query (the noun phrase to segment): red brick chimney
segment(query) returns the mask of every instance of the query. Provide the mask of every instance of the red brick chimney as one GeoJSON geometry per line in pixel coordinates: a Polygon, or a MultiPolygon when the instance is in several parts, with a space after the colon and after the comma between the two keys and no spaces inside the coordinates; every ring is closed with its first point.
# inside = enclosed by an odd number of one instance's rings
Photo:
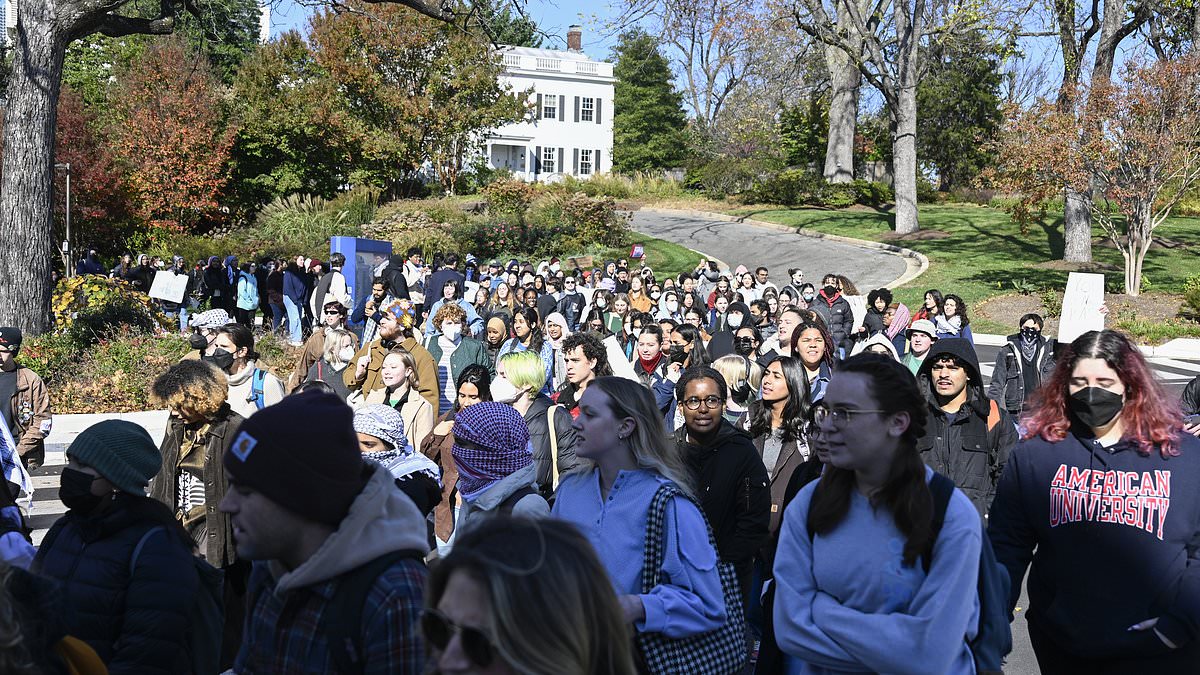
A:
{"type": "Polygon", "coordinates": [[[582,31],[580,25],[572,25],[568,27],[567,38],[567,44],[568,50],[578,52],[582,51],[582,31]]]}

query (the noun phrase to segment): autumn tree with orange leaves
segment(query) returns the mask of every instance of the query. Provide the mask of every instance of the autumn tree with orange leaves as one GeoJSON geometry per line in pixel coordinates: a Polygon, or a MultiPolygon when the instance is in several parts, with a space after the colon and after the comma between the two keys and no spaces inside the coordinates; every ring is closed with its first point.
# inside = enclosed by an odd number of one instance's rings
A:
{"type": "Polygon", "coordinates": [[[1079,92],[1068,109],[1045,100],[1026,112],[1013,111],[1000,140],[998,185],[1022,194],[1014,215],[1024,223],[1041,215],[1047,202],[1070,190],[1085,191],[1090,185],[1098,188],[1090,211],[1124,257],[1124,292],[1135,297],[1140,292],[1143,264],[1154,234],[1188,190],[1200,182],[1200,56],[1127,66],[1119,84],[1104,83],[1079,92]]]}
{"type": "Polygon", "coordinates": [[[181,39],[171,38],[153,46],[126,71],[117,75],[117,92],[111,97],[113,119],[108,133],[117,155],[126,168],[136,214],[157,227],[179,231],[188,231],[219,214],[218,198],[228,178],[230,150],[234,131],[226,125],[219,87],[204,55],[189,52],[181,39]]]}

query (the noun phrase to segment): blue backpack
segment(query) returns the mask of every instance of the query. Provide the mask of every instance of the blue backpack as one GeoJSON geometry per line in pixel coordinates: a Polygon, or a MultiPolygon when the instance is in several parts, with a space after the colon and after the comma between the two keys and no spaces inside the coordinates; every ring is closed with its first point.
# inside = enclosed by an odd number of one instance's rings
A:
{"type": "Polygon", "coordinates": [[[247,400],[254,402],[257,410],[262,410],[265,406],[264,385],[266,370],[255,368],[252,378],[252,384],[251,397],[247,400]]]}

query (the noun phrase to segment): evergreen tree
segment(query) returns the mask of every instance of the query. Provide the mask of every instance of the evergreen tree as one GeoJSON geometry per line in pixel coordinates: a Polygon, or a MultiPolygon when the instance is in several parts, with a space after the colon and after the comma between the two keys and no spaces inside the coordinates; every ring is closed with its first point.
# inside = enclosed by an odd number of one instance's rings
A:
{"type": "Polygon", "coordinates": [[[945,46],[936,53],[929,54],[930,71],[917,88],[917,107],[919,111],[917,140],[918,154],[924,164],[936,171],[939,177],[939,189],[945,191],[966,185],[985,168],[995,163],[994,153],[988,150],[988,145],[996,136],[1003,121],[1001,89],[1002,79],[996,45],[988,44],[983,36],[976,34],[945,46]]]}
{"type": "Polygon", "coordinates": [[[543,40],[536,23],[530,18],[519,13],[514,13],[510,0],[476,0],[472,9],[476,14],[482,30],[494,44],[500,45],[537,48],[542,47],[543,40]]]}
{"type": "Polygon", "coordinates": [[[615,63],[614,74],[617,79],[614,97],[614,140],[613,155],[614,169],[619,172],[661,169],[679,166],[685,158],[685,130],[687,122],[681,95],[672,85],[672,74],[668,61],[658,50],[656,39],[642,31],[636,29],[622,34],[612,56],[615,63]]]}
{"type": "Polygon", "coordinates": [[[801,101],[793,106],[784,105],[779,115],[779,132],[783,151],[789,166],[808,168],[814,167],[819,171],[825,157],[829,126],[829,99],[827,94],[813,92],[806,101],[801,101]]]}

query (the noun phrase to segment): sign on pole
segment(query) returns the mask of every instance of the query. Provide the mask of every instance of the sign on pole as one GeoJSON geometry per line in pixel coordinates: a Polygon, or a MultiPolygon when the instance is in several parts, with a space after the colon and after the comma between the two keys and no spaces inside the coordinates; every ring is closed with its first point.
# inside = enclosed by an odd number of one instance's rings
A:
{"type": "Polygon", "coordinates": [[[1104,315],[1100,309],[1105,303],[1104,276],[1100,274],[1071,272],[1069,276],[1063,299],[1059,326],[1058,341],[1063,344],[1068,344],[1084,333],[1094,330],[1104,330],[1104,315]]]}
{"type": "Polygon", "coordinates": [[[186,291],[189,278],[188,274],[176,274],[171,271],[157,271],[154,278],[149,294],[150,297],[175,303],[182,303],[186,291]]]}

